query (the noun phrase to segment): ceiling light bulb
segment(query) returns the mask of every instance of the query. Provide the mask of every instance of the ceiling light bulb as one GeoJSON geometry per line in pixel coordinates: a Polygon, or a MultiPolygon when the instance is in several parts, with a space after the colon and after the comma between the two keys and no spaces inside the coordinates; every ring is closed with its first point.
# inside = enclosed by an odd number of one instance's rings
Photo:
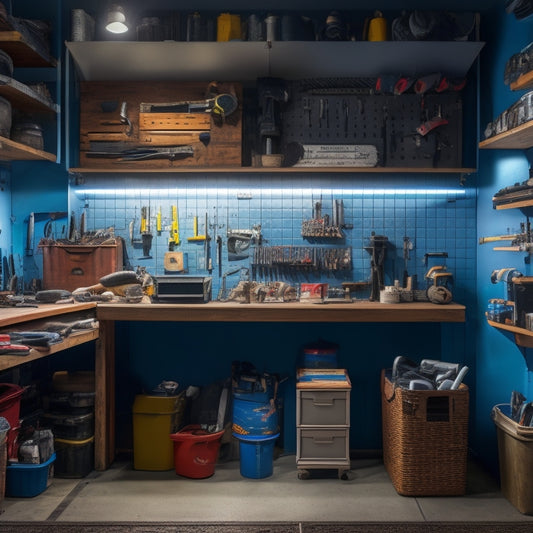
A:
{"type": "Polygon", "coordinates": [[[128,31],[128,27],[126,23],[126,19],[125,15],[124,10],[121,6],[117,5],[112,5],[109,10],[107,14],[106,25],[106,30],[112,33],[120,34],[128,31]]]}

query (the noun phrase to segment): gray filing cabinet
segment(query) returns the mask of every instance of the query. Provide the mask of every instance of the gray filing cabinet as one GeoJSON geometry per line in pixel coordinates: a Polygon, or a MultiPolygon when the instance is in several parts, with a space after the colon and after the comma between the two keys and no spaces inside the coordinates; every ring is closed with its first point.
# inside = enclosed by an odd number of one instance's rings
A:
{"type": "Polygon", "coordinates": [[[351,384],[348,375],[344,369],[299,369],[297,373],[296,396],[297,453],[296,458],[299,479],[308,479],[310,469],[337,469],[340,479],[348,479],[350,468],[349,445],[350,419],[350,398],[351,384]]]}

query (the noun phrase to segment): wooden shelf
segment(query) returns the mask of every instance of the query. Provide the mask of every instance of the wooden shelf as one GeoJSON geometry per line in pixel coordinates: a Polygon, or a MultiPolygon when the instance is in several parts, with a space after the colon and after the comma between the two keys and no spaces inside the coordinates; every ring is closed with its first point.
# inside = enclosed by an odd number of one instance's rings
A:
{"type": "Polygon", "coordinates": [[[316,173],[334,173],[338,174],[369,173],[389,174],[394,173],[406,173],[427,174],[431,173],[446,174],[471,174],[477,172],[477,168],[428,168],[406,167],[325,167],[321,168],[285,167],[276,168],[262,167],[219,167],[221,168],[211,167],[210,168],[169,166],[168,168],[144,169],[120,168],[117,163],[117,167],[101,168],[70,168],[69,172],[73,174],[136,173],[210,173],[248,173],[252,174],[257,173],[265,174],[290,173],[303,173],[307,174],[316,173]]]}
{"type": "MultiPolygon", "coordinates": [[[[60,321],[64,319],[76,320],[80,318],[86,318],[88,314],[94,317],[95,313],[96,303],[90,302],[86,303],[62,304],[42,304],[35,308],[25,307],[15,307],[3,308],[0,315],[0,326],[2,332],[32,330],[38,330],[48,320],[60,321]]],[[[93,329],[73,333],[60,343],[52,345],[49,349],[43,350],[32,349],[29,354],[24,356],[16,355],[4,355],[0,357],[0,371],[2,371],[39,359],[84,343],[93,341],[99,338],[99,329],[93,329]]]]}
{"type": "Polygon", "coordinates": [[[514,209],[516,208],[533,207],[533,199],[529,199],[527,200],[518,201],[514,202],[495,206],[496,211],[497,210],[514,209]]]}
{"type": "Polygon", "coordinates": [[[500,323],[489,320],[487,320],[488,324],[493,327],[500,330],[509,332],[513,334],[515,339],[515,343],[520,346],[529,348],[533,348],[533,331],[526,330],[526,329],[510,325],[500,323]]]}
{"type": "Polygon", "coordinates": [[[527,149],[533,147],[533,120],[512,129],[489,138],[479,143],[479,149],[527,149]]]}
{"type": "Polygon", "coordinates": [[[99,336],[99,332],[97,328],[89,331],[83,331],[79,333],[73,333],[62,342],[51,346],[46,350],[42,350],[32,349],[28,355],[3,355],[0,359],[0,371],[2,371],[45,357],[82,344],[96,340],[99,336]]]}
{"type": "Polygon", "coordinates": [[[53,162],[56,162],[56,155],[36,149],[26,145],[16,142],[4,137],[0,137],[0,160],[5,161],[30,160],[34,160],[36,161],[41,160],[53,162]]]}
{"type": "Polygon", "coordinates": [[[205,304],[129,304],[98,303],[97,316],[98,320],[155,321],[214,322],[375,322],[381,323],[390,322],[465,322],[465,306],[455,303],[440,305],[424,302],[392,304],[364,301],[356,301],[352,303],[319,304],[294,302],[290,303],[277,303],[247,304],[212,302],[205,304]]]}
{"type": "Polygon", "coordinates": [[[17,31],[0,31],[0,48],[6,52],[12,59],[15,67],[57,67],[57,61],[49,55],[42,54],[34,48],[26,41],[21,33],[17,31]]]}
{"type": "Polygon", "coordinates": [[[512,91],[527,89],[533,87],[533,71],[530,71],[520,76],[515,82],[509,84],[512,91]]]}
{"type": "Polygon", "coordinates": [[[23,110],[24,112],[37,113],[55,113],[59,112],[59,106],[50,102],[27,86],[8,76],[0,75],[0,96],[5,98],[11,103],[13,107],[23,110]]]}

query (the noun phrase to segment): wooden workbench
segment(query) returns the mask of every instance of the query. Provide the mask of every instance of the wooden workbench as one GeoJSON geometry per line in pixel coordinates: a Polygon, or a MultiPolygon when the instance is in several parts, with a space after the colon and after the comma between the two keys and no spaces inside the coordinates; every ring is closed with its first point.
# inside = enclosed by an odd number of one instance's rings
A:
{"type": "MultiPolygon", "coordinates": [[[[88,303],[58,304],[40,304],[37,308],[27,307],[16,307],[0,308],[0,332],[32,330],[39,330],[46,321],[63,321],[68,322],[90,317],[95,317],[96,311],[96,303],[88,303]]],[[[4,371],[9,369],[53,354],[90,341],[96,340],[99,335],[98,328],[71,334],[60,343],[52,345],[49,349],[32,349],[28,355],[0,355],[0,371],[4,371]]]]}
{"type": "Polygon", "coordinates": [[[459,304],[437,305],[426,302],[391,304],[363,301],[356,301],[352,303],[332,303],[324,304],[302,303],[276,303],[246,304],[213,302],[205,304],[127,304],[99,303],[97,309],[100,333],[95,360],[96,384],[95,417],[95,469],[104,470],[113,462],[115,451],[115,321],[208,322],[300,322],[388,323],[465,322],[465,307],[459,304]]]}

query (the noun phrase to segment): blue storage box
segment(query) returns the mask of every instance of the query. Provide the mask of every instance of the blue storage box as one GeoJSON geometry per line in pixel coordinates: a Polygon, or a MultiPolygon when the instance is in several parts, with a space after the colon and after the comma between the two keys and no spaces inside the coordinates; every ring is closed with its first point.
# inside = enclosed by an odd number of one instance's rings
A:
{"type": "Polygon", "coordinates": [[[6,496],[11,497],[34,497],[47,489],[49,478],[53,477],[53,464],[56,458],[56,454],[54,452],[51,457],[45,462],[38,464],[17,463],[8,465],[6,469],[6,496]]]}

